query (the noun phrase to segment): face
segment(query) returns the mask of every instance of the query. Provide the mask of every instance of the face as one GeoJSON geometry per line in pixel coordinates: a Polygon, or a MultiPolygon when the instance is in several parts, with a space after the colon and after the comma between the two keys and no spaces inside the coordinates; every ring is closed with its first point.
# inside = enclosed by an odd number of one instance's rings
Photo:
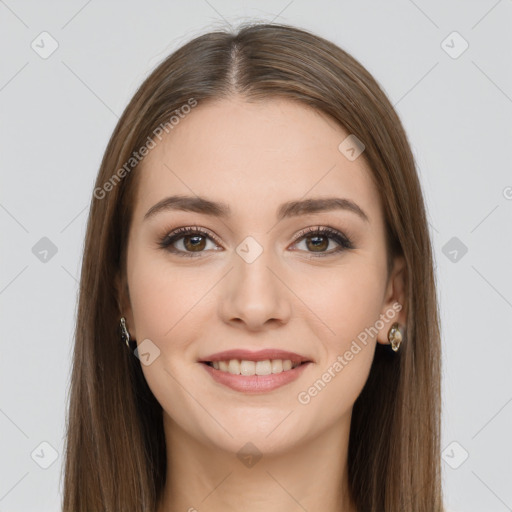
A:
{"type": "Polygon", "coordinates": [[[141,172],[127,249],[127,282],[129,293],[123,305],[130,334],[148,355],[142,369],[149,386],[164,410],[166,424],[177,432],[186,432],[202,444],[236,452],[248,440],[262,452],[279,452],[350,421],[352,408],[367,379],[377,341],[387,343],[387,333],[393,321],[405,322],[396,301],[401,292],[401,261],[397,259],[391,278],[387,279],[385,229],[380,199],[363,156],[351,161],[337,148],[349,134],[323,114],[296,103],[277,99],[252,104],[238,97],[198,106],[153,149],[135,172],[141,172]],[[163,202],[171,196],[183,196],[190,200],[163,202]]]}

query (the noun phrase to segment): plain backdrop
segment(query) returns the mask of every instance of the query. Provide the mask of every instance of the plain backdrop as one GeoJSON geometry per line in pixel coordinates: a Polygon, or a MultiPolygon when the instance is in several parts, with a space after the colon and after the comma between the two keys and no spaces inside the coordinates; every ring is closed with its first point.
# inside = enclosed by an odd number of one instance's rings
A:
{"type": "Polygon", "coordinates": [[[442,462],[446,505],[451,512],[504,512],[512,509],[512,378],[512,270],[512,172],[510,154],[512,103],[512,0],[452,1],[401,0],[387,1],[267,0],[263,1],[193,0],[187,2],[78,0],[45,2],[0,0],[0,161],[1,175],[0,202],[1,252],[0,284],[1,338],[0,372],[0,512],[60,510],[62,451],[78,282],[85,227],[94,181],[106,145],[119,116],[139,84],[165,56],[198,34],[253,19],[287,23],[310,30],[335,42],[359,60],[381,84],[401,117],[413,148],[426,199],[434,248],[443,334],[443,395],[442,462]]]}

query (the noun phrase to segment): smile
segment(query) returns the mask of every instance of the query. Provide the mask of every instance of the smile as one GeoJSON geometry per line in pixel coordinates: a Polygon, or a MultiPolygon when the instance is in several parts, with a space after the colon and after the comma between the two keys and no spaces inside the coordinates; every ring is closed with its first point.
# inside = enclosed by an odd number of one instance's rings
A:
{"type": "Polygon", "coordinates": [[[244,350],[221,352],[199,361],[214,381],[237,391],[247,393],[259,393],[271,391],[294,381],[312,364],[311,360],[298,354],[277,350],[263,350],[255,352],[244,350]]]}
{"type": "Polygon", "coordinates": [[[258,361],[231,359],[231,360],[208,362],[209,365],[218,370],[235,375],[241,375],[245,376],[278,374],[295,368],[304,363],[292,363],[292,361],[288,359],[284,360],[279,359],[258,361]]]}

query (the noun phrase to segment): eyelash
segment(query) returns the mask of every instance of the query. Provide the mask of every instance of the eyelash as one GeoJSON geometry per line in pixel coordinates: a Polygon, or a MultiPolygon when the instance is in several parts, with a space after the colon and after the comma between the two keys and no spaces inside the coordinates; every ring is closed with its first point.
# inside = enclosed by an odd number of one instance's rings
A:
{"type": "MultiPolygon", "coordinates": [[[[334,240],[338,245],[338,247],[328,252],[319,253],[311,252],[312,257],[324,257],[339,253],[345,250],[349,250],[354,248],[352,241],[347,236],[336,230],[329,227],[317,226],[302,230],[297,235],[294,245],[298,243],[309,236],[315,235],[326,236],[330,239],[334,240]]],[[[164,236],[159,243],[159,247],[179,256],[188,257],[196,257],[200,256],[202,251],[195,253],[188,251],[182,251],[172,248],[172,244],[186,236],[197,235],[204,236],[212,240],[219,245],[221,245],[218,239],[210,232],[202,228],[194,226],[180,228],[164,236]]]]}

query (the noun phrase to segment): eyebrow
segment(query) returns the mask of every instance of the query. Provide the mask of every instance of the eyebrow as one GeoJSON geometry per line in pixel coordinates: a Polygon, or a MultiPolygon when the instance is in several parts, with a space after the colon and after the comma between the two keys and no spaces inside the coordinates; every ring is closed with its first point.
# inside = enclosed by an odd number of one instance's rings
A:
{"type": "MultiPolygon", "coordinates": [[[[280,220],[291,217],[327,211],[338,210],[344,210],[352,212],[359,216],[363,221],[369,222],[368,216],[356,203],[349,199],[333,197],[325,198],[312,198],[303,200],[289,201],[282,204],[277,211],[277,219],[280,220]]],[[[197,196],[172,195],[163,199],[150,208],[144,216],[144,220],[154,216],[158,213],[166,211],[189,211],[220,218],[228,218],[231,214],[231,209],[227,204],[213,201],[197,196]]]]}

